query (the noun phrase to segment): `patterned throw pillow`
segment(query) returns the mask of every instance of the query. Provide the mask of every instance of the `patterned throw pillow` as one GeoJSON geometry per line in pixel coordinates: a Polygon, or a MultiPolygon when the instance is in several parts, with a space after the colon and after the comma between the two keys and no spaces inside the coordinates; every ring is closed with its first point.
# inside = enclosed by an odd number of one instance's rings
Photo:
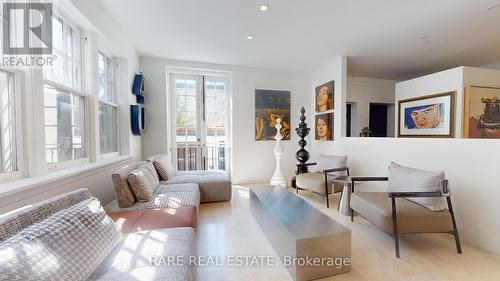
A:
{"type": "Polygon", "coordinates": [[[136,199],[131,189],[128,184],[126,179],[122,178],[121,174],[115,173],[117,174],[112,174],[112,178],[116,196],[117,201],[119,206],[122,208],[132,207],[135,203],[136,199]]]}
{"type": "Polygon", "coordinates": [[[55,213],[43,221],[36,223],[12,236],[0,244],[0,280],[86,280],[105,258],[122,239],[122,235],[115,224],[106,214],[97,199],[90,198],[71,207],[55,213]]]}
{"type": "Polygon", "coordinates": [[[175,172],[175,169],[171,163],[166,157],[162,158],[154,161],[153,164],[156,169],[160,175],[163,181],[165,181],[172,177],[175,172]]]}
{"type": "Polygon", "coordinates": [[[154,177],[148,169],[144,167],[142,167],[134,170],[127,175],[127,180],[138,202],[147,202],[151,199],[153,192],[157,186],[154,177]]]}

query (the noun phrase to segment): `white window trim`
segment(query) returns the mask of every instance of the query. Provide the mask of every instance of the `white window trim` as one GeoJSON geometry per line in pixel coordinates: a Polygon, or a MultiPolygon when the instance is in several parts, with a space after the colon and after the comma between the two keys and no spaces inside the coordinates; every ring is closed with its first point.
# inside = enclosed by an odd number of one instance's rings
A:
{"type": "MultiPolygon", "coordinates": [[[[85,65],[85,49],[87,47],[84,41],[84,36],[85,30],[76,25],[66,17],[59,14],[55,14],[53,15],[63,20],[63,38],[67,38],[67,34],[68,26],[78,31],[80,36],[80,44],[79,48],[80,56],[80,60],[69,58],[66,53],[62,54],[57,50],[54,50],[62,57],[64,57],[64,78],[67,74],[67,60],[77,61],[81,64],[79,89],[70,87],[66,85],[43,78],[43,70],[41,71],[42,85],[40,85],[42,93],[44,85],[48,85],[57,89],[83,97],[85,106],[84,115],[84,137],[83,141],[85,146],[85,157],[77,159],[54,163],[47,163],[45,156],[45,125],[42,121],[43,142],[43,159],[39,160],[44,163],[46,172],[50,173],[76,166],[88,163],[90,162],[90,124],[89,120],[91,104],[89,100],[85,85],[85,65]]],[[[44,106],[43,97],[41,101],[42,113],[44,106]]],[[[64,43],[64,48],[68,48],[65,40],[64,43]]]]}
{"type": "MultiPolygon", "coordinates": [[[[182,66],[166,65],[166,82],[167,96],[165,105],[171,112],[167,116],[167,134],[170,134],[176,128],[175,103],[174,93],[172,92],[171,77],[174,76],[190,75],[199,76],[209,76],[216,79],[220,79],[226,81],[227,97],[227,103],[226,108],[228,115],[226,118],[227,142],[226,147],[228,151],[226,163],[227,167],[226,169],[229,173],[230,177],[232,177],[233,169],[233,148],[232,150],[233,139],[233,75],[232,71],[201,68],[184,67],[182,66]]],[[[176,138],[174,133],[169,136],[167,135],[166,151],[170,152],[171,161],[176,164],[173,157],[176,153],[176,138]]]]}
{"type": "MultiPolygon", "coordinates": [[[[131,145],[129,137],[129,132],[125,129],[129,123],[128,104],[129,79],[126,59],[120,57],[120,53],[115,47],[70,1],[55,1],[54,6],[55,15],[63,19],[66,24],[79,31],[80,41],[80,59],[67,58],[81,63],[81,71],[79,89],[74,89],[63,84],[44,79],[43,69],[39,68],[13,70],[9,68],[5,70],[15,73],[17,129],[18,171],[4,174],[5,181],[10,181],[4,184],[4,179],[0,175],[0,184],[8,189],[13,193],[23,191],[23,187],[39,185],[46,178],[66,178],[71,173],[79,173],[111,163],[118,163],[126,159],[130,159],[131,145]],[[76,95],[83,96],[85,105],[84,138],[86,158],[54,163],[46,163],[45,146],[44,101],[43,94],[44,85],[49,85],[62,91],[70,92],[76,95]],[[99,132],[99,125],[95,124],[96,112],[99,106],[98,94],[95,94],[98,86],[95,79],[99,74],[93,70],[98,51],[97,45],[113,57],[113,83],[116,99],[116,104],[107,102],[106,103],[117,107],[117,139],[118,151],[103,155],[99,155],[99,143],[95,143],[96,136],[99,132]]],[[[5,189],[1,189],[0,197],[3,197],[5,189]]],[[[68,75],[67,66],[64,74],[68,75]]],[[[63,32],[68,32],[66,27],[63,32]]]]}
{"type": "Polygon", "coordinates": [[[116,122],[117,126],[116,139],[117,151],[101,154],[100,151],[100,129],[99,116],[97,116],[97,122],[96,133],[98,137],[96,145],[96,150],[98,154],[96,159],[109,159],[121,156],[121,147],[120,136],[121,132],[120,119],[120,106],[121,100],[118,94],[116,84],[118,74],[117,73],[119,70],[117,66],[116,59],[110,55],[106,52],[98,50],[96,56],[98,61],[101,54],[105,59],[107,64],[107,59],[111,59],[111,74],[112,78],[110,79],[105,75],[101,76],[98,70],[98,62],[97,65],[97,74],[98,78],[96,82],[97,86],[96,97],[97,101],[97,113],[99,110],[99,104],[102,103],[111,106],[115,107],[116,111],[116,122]],[[114,96],[115,103],[102,99],[99,95],[99,82],[102,76],[104,78],[106,83],[111,83],[114,96]]]}
{"type": "Polygon", "coordinates": [[[14,75],[14,89],[15,115],[16,137],[17,146],[16,144],[16,151],[17,171],[10,172],[4,173],[0,173],[0,183],[4,183],[14,181],[21,179],[25,177],[27,172],[26,166],[25,147],[26,143],[24,139],[24,124],[23,97],[23,89],[22,85],[24,79],[21,71],[17,70],[8,69],[0,66],[0,70],[14,75]]]}

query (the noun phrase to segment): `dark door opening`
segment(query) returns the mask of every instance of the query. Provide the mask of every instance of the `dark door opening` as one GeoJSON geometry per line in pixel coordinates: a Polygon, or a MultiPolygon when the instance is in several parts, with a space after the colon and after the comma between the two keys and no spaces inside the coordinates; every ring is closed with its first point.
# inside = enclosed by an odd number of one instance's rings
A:
{"type": "Polygon", "coordinates": [[[351,137],[351,104],[346,104],[346,137],[351,137]]]}
{"type": "Polygon", "coordinates": [[[378,104],[370,103],[369,124],[371,132],[371,136],[376,137],[387,137],[387,116],[388,106],[385,104],[378,104]]]}

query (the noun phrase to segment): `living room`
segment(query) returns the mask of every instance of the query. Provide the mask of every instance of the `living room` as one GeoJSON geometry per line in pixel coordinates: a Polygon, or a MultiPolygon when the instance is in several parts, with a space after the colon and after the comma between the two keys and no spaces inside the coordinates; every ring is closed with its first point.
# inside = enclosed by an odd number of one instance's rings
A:
{"type": "Polygon", "coordinates": [[[500,224],[494,218],[500,211],[496,200],[500,129],[500,4],[497,0],[462,1],[207,1],[62,0],[56,1],[2,1],[1,127],[0,214],[0,280],[492,280],[500,280],[500,224]],[[308,258],[317,258],[318,264],[301,264],[308,258]],[[31,22],[27,30],[22,17],[31,22]],[[26,42],[42,41],[34,47],[26,42]]]}

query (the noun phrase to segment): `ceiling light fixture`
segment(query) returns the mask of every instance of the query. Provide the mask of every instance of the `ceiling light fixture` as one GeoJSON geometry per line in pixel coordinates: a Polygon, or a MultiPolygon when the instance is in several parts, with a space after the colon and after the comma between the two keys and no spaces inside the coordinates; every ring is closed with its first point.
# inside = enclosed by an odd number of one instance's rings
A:
{"type": "Polygon", "coordinates": [[[252,35],[248,35],[247,38],[249,40],[253,40],[253,36],[252,35]]]}
{"type": "Polygon", "coordinates": [[[489,7],[488,10],[492,10],[496,8],[500,7],[500,3],[497,4],[489,7]]]}
{"type": "Polygon", "coordinates": [[[260,9],[263,13],[264,12],[268,11],[269,7],[267,4],[264,4],[260,5],[260,9]]]}

